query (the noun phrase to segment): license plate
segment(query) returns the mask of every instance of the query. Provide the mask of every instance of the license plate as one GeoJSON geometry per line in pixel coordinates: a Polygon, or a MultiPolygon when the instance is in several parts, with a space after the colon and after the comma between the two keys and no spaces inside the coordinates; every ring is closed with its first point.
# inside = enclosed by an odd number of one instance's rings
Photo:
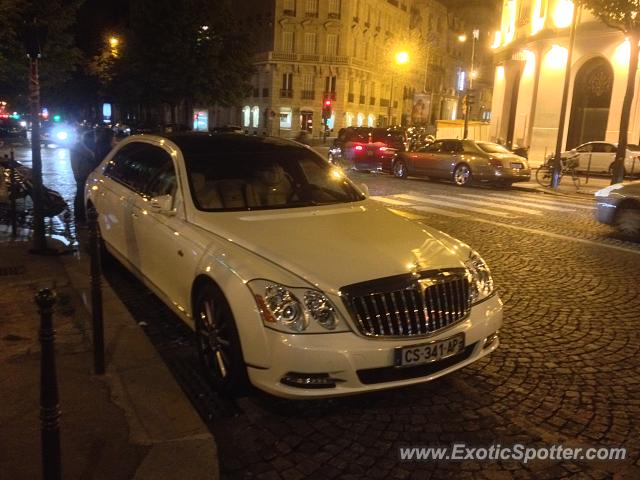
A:
{"type": "Polygon", "coordinates": [[[462,333],[443,340],[422,344],[405,347],[399,347],[395,349],[394,366],[401,367],[417,365],[429,363],[441,360],[461,352],[464,348],[464,334],[462,333]]]}
{"type": "Polygon", "coordinates": [[[511,168],[514,169],[523,169],[524,167],[525,166],[521,163],[513,163],[512,161],[511,166],[511,168]]]}

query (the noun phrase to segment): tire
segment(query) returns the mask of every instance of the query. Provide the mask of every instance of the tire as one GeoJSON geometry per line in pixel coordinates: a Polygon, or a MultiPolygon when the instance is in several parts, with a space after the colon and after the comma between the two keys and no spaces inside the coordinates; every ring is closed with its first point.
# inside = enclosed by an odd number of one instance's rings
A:
{"type": "Polygon", "coordinates": [[[617,213],[614,221],[614,225],[618,232],[625,238],[633,240],[640,240],[640,208],[635,208],[626,206],[628,207],[622,207],[617,213]]]}
{"type": "Polygon", "coordinates": [[[199,357],[205,376],[217,391],[229,394],[235,394],[242,393],[248,385],[248,378],[246,368],[242,354],[239,336],[231,310],[223,295],[212,283],[208,283],[199,290],[196,296],[194,304],[195,338],[199,357]]]}
{"type": "Polygon", "coordinates": [[[547,165],[541,165],[536,171],[536,179],[538,183],[542,186],[547,187],[551,187],[553,178],[552,173],[552,169],[547,165]]]}
{"type": "Polygon", "coordinates": [[[456,166],[453,173],[453,180],[455,184],[462,187],[466,187],[470,185],[472,181],[472,175],[471,168],[466,164],[463,163],[456,166]]]}
{"type": "Polygon", "coordinates": [[[334,164],[332,165],[337,165],[337,164],[333,155],[334,154],[329,153],[328,155],[328,159],[329,163],[334,164]]]}
{"type": "Polygon", "coordinates": [[[408,174],[406,165],[404,161],[400,159],[397,159],[393,164],[392,171],[393,169],[393,174],[395,177],[404,179],[406,178],[408,174]]]}
{"type": "MultiPolygon", "coordinates": [[[[614,163],[612,162],[609,167],[607,172],[609,176],[613,177],[613,175],[614,163]]],[[[627,172],[626,168],[627,167],[623,168],[623,177],[627,177],[629,173],[627,172]]]]}

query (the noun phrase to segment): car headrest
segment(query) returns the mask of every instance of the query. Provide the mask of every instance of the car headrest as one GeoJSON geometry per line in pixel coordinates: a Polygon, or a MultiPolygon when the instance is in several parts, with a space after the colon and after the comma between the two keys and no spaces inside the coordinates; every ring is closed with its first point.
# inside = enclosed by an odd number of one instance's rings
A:
{"type": "Polygon", "coordinates": [[[283,182],[286,178],[285,173],[282,167],[278,165],[270,165],[272,166],[267,166],[256,171],[255,175],[258,180],[262,183],[266,185],[277,185],[283,182]]]}
{"type": "Polygon", "coordinates": [[[204,175],[200,173],[192,173],[191,177],[194,190],[196,192],[200,191],[205,186],[206,180],[204,175]]]}

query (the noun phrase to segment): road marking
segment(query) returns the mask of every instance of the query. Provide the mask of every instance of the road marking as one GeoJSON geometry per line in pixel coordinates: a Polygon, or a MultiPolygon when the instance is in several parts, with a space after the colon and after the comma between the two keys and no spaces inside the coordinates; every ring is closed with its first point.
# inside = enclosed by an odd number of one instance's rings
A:
{"type": "Polygon", "coordinates": [[[449,198],[449,201],[439,200],[430,197],[407,194],[400,194],[394,196],[404,199],[417,201],[423,203],[438,205],[458,209],[495,216],[506,218],[514,218],[513,215],[503,212],[490,209],[474,207],[466,205],[454,205],[455,203],[454,199],[449,198]]]}
{"type": "Polygon", "coordinates": [[[517,226],[475,217],[469,216],[468,219],[473,221],[507,228],[532,233],[566,241],[571,241],[588,245],[596,246],[634,254],[640,255],[640,249],[611,245],[591,240],[582,239],[554,233],[532,228],[517,226]]]}
{"type": "Polygon", "coordinates": [[[420,211],[442,215],[451,217],[456,218],[468,217],[468,215],[463,213],[455,212],[447,210],[421,205],[415,205],[410,208],[420,211]]]}
{"type": "Polygon", "coordinates": [[[406,202],[382,196],[371,196],[370,198],[373,200],[381,202],[391,204],[389,205],[405,206],[409,206],[413,204],[406,202]]]}
{"type": "MultiPolygon", "coordinates": [[[[570,206],[573,208],[592,210],[596,207],[593,206],[586,205],[583,203],[575,203],[569,200],[547,200],[548,196],[544,196],[544,194],[539,195],[526,193],[519,193],[518,196],[525,199],[529,199],[538,203],[543,204],[562,206],[570,206]]],[[[494,196],[500,196],[510,198],[514,198],[503,194],[494,194],[494,196]]]]}
{"type": "Polygon", "coordinates": [[[423,220],[427,218],[423,215],[419,215],[404,211],[392,208],[388,208],[389,211],[399,216],[406,218],[410,220],[423,220]]]}
{"type": "MultiPolygon", "coordinates": [[[[575,212],[575,209],[571,208],[558,207],[549,205],[545,205],[537,204],[534,208],[552,211],[567,212],[575,212]]],[[[510,204],[521,205],[530,207],[532,202],[514,200],[505,196],[495,198],[496,201],[510,204]]],[[[471,197],[483,199],[488,199],[493,198],[498,196],[492,194],[485,196],[478,195],[472,194],[460,194],[466,197],[471,197]]]]}
{"type": "MultiPolygon", "coordinates": [[[[496,207],[501,209],[518,213],[523,213],[531,215],[542,215],[541,211],[532,209],[508,205],[496,204],[496,202],[492,202],[487,200],[481,200],[467,199],[456,197],[455,201],[468,204],[477,205],[483,205],[491,207],[496,207]]],[[[451,197],[445,195],[431,195],[434,197],[450,199],[451,197]]]]}

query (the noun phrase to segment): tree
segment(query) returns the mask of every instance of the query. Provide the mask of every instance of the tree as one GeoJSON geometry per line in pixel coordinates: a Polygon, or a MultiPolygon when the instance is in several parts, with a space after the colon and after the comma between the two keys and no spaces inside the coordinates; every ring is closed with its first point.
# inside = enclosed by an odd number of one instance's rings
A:
{"type": "Polygon", "coordinates": [[[76,48],[72,30],[75,22],[76,12],[83,0],[0,0],[0,97],[6,98],[17,107],[25,108],[28,83],[28,62],[23,40],[24,26],[35,18],[47,27],[47,37],[42,49],[40,68],[42,99],[49,104],[61,103],[63,90],[59,88],[65,84],[82,60],[81,52],[76,48]]]}
{"type": "Polygon", "coordinates": [[[226,0],[133,0],[130,5],[130,20],[123,36],[121,54],[113,63],[111,91],[117,100],[130,103],[134,102],[150,106],[168,105],[174,118],[177,105],[184,105],[187,112],[194,103],[228,105],[237,103],[248,91],[248,85],[253,69],[245,38],[241,37],[233,25],[231,11],[226,0]]]}
{"type": "Polygon", "coordinates": [[[632,103],[635,92],[635,85],[638,62],[640,35],[640,23],[639,6],[637,0],[577,0],[579,4],[590,10],[592,14],[608,26],[622,32],[628,40],[630,45],[629,51],[630,55],[626,88],[620,122],[620,130],[617,151],[613,171],[612,184],[621,182],[624,177],[624,162],[628,140],[628,132],[632,103]]]}

